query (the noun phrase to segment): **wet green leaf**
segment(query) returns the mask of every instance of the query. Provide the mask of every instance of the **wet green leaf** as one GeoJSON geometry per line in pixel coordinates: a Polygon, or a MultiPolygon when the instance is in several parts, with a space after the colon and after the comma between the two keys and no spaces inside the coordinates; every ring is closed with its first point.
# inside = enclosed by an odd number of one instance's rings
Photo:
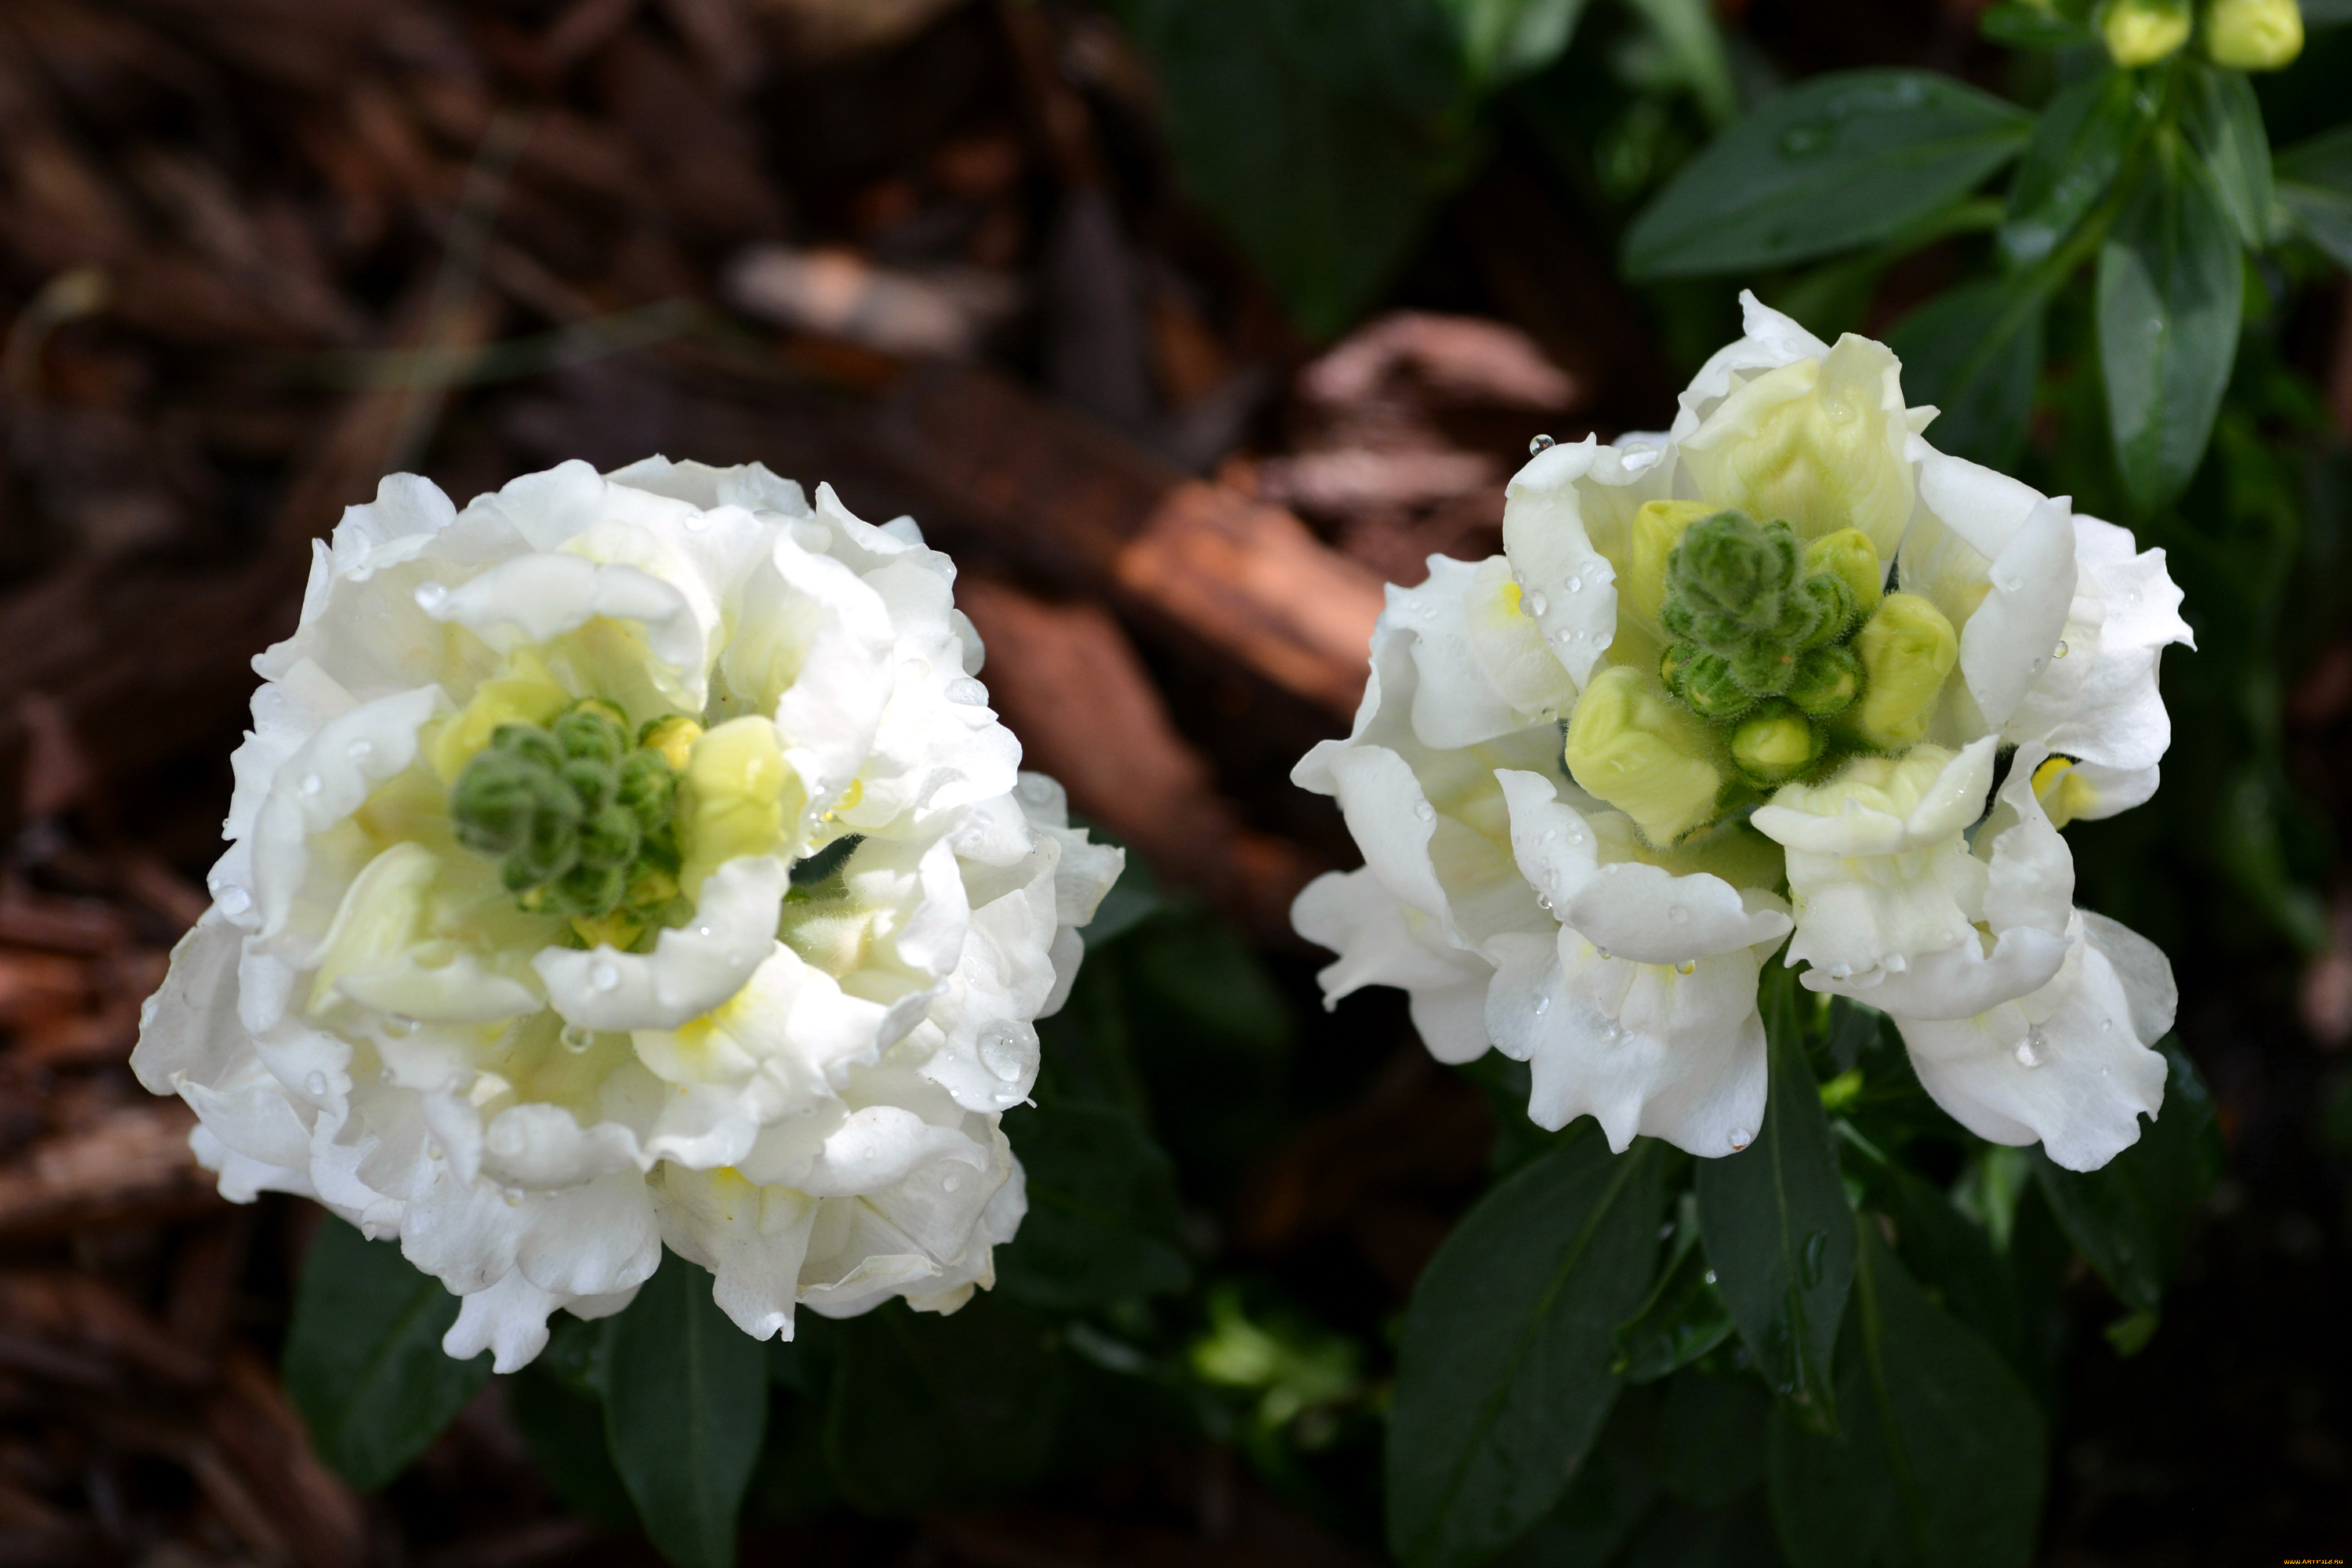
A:
{"type": "Polygon", "coordinates": [[[2062,89],[2042,112],[2008,198],[2011,214],[1998,238],[2002,256],[2014,268],[2027,267],[2051,254],[2072,233],[2112,185],[2135,139],[2148,119],[2139,81],[2131,73],[2110,69],[2062,89]]]}
{"type": "Polygon", "coordinates": [[[2183,128],[2204,164],[2245,246],[2258,249],[2270,242],[2274,196],[2271,151],[2259,104],[2246,74],[2192,61],[2189,63],[2183,128]]]}
{"type": "Polygon", "coordinates": [[[2342,268],[2352,268],[2352,126],[2344,126],[2298,144],[2278,155],[2274,168],[2277,196],[2310,238],[2342,268]]]}
{"type": "Polygon", "coordinates": [[[1888,344],[1903,362],[1906,398],[1939,409],[1928,437],[1940,450],[1998,468],[2011,467],[2023,447],[2042,361],[2044,300],[2040,291],[2011,280],[1983,279],[1949,289],[1903,318],[1888,335],[1888,344]]]}
{"type": "Polygon", "coordinates": [[[1711,1267],[1700,1245],[1696,1199],[1686,1193],[1679,1200],[1673,1247],[1650,1295],[1634,1317],[1616,1329],[1614,1369],[1630,1383],[1645,1383],[1663,1378],[1706,1354],[1730,1336],[1733,1327],[1729,1310],[1713,1279],[1711,1267]]]}
{"type": "Polygon", "coordinates": [[[1182,1247],[1172,1167],[1139,1120],[1123,1108],[1070,1099],[1050,1099],[1035,1110],[1018,1108],[1005,1115],[1004,1130],[1019,1152],[1025,1173],[1029,1210],[1012,1245],[996,1252],[999,1286],[1007,1294],[1048,1309],[1076,1310],[1127,1298],[1184,1289],[1192,1273],[1182,1247]]]}
{"type": "Polygon", "coordinates": [[[1649,279],[1726,273],[1790,265],[1885,238],[1958,201],[2024,149],[2032,121],[2021,111],[1948,77],[1916,71],[1869,70],[1824,75],[1789,89],[1737,124],[1685,166],[1629,230],[1623,258],[1631,275],[1649,279]]]}

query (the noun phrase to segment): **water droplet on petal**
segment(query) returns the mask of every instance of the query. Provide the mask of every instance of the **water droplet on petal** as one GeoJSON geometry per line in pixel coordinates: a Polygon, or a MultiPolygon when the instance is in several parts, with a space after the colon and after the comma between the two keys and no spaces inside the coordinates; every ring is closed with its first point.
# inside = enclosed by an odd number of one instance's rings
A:
{"type": "Polygon", "coordinates": [[[2055,646],[2054,656],[2062,659],[2069,656],[2069,644],[2063,639],[2055,646]]]}
{"type": "Polygon", "coordinates": [[[2113,1026],[2111,1018],[2103,1016],[2099,1019],[2098,1026],[2102,1033],[2111,1032],[2113,1026]]]}
{"type": "Polygon", "coordinates": [[[448,598],[449,589],[444,584],[437,583],[427,583],[418,586],[414,592],[414,599],[420,608],[429,613],[436,609],[448,598]]]}
{"type": "Polygon", "coordinates": [[[1535,999],[1532,1005],[1532,1011],[1538,1017],[1548,1013],[1551,1005],[1551,998],[1547,994],[1538,994],[1535,999]]]}
{"type": "Polygon", "coordinates": [[[1437,814],[1433,806],[1425,800],[1414,804],[1413,812],[1416,818],[1424,823],[1434,822],[1437,814]]]}
{"type": "Polygon", "coordinates": [[[713,935],[713,928],[708,923],[698,925],[696,929],[696,934],[698,938],[708,940],[713,935]]]}
{"type": "Polygon", "coordinates": [[[383,1026],[384,1033],[395,1037],[407,1037],[415,1035],[421,1026],[420,1021],[409,1016],[394,1014],[388,1016],[383,1026]]]}
{"type": "Polygon", "coordinates": [[[1025,1067],[1024,1043],[1020,1031],[1013,1024],[999,1022],[989,1026],[982,1031],[978,1042],[978,1051],[982,1063],[992,1074],[1006,1083],[1017,1081],[1023,1075],[1025,1067]]]}
{"type": "Polygon", "coordinates": [[[428,1159],[438,1162],[445,1157],[442,1146],[437,1141],[428,1140],[424,1147],[428,1159]]]}
{"type": "Polygon", "coordinates": [[[698,509],[689,512],[684,521],[685,526],[689,531],[701,532],[708,529],[709,522],[708,514],[698,509]]]}
{"type": "Polygon", "coordinates": [[[591,967],[590,977],[591,983],[594,989],[600,992],[611,992],[618,986],[620,977],[617,969],[609,963],[599,963],[591,967]]]}
{"type": "Polygon", "coordinates": [[[1676,924],[1685,923],[1689,917],[1686,909],[1679,903],[1670,904],[1667,912],[1667,917],[1670,921],[1676,924]]]}
{"type": "Polygon", "coordinates": [[[2031,1026],[2025,1037],[2016,1047],[2015,1056],[2020,1064],[2029,1068],[2039,1068],[2047,1058],[2047,1039],[2040,1026],[2031,1026]]]}
{"type": "Polygon", "coordinates": [[[518,1188],[509,1187],[502,1190],[501,1197],[505,1205],[510,1208],[520,1207],[523,1200],[523,1193],[518,1188]]]}
{"type": "Polygon", "coordinates": [[[220,889],[216,896],[216,902],[224,912],[232,916],[242,914],[251,907],[251,898],[242,888],[232,885],[220,889]]]}
{"type": "Polygon", "coordinates": [[[355,763],[362,763],[373,754],[373,743],[364,738],[352,741],[346,749],[348,757],[355,763]]]}
{"type": "Polygon", "coordinates": [[[946,687],[944,694],[948,701],[961,706],[974,707],[985,706],[988,700],[986,689],[982,682],[970,677],[960,677],[946,687]]]}
{"type": "Polygon", "coordinates": [[[950,1194],[958,1191],[962,1184],[962,1179],[960,1173],[950,1173],[944,1176],[941,1183],[942,1190],[950,1194]]]}
{"type": "Polygon", "coordinates": [[[1530,439],[1528,449],[1531,457],[1538,455],[1556,445],[1554,437],[1548,434],[1538,434],[1530,439]]]}
{"type": "Polygon", "coordinates": [[[593,1044],[593,1033],[581,1026],[566,1024],[559,1032],[559,1041],[566,1050],[575,1054],[585,1052],[593,1044]]]}
{"type": "Polygon", "coordinates": [[[324,780],[320,773],[313,772],[305,774],[299,782],[300,792],[305,795],[315,796],[322,793],[324,786],[324,780]]]}
{"type": "Polygon", "coordinates": [[[1584,585],[1583,580],[1580,575],[1570,575],[1565,585],[1570,594],[1580,593],[1584,585]]]}
{"type": "Polygon", "coordinates": [[[1525,601],[1527,613],[1531,616],[1539,617],[1547,613],[1549,605],[1546,596],[1539,592],[1528,595],[1525,601]]]}
{"type": "Polygon", "coordinates": [[[321,1071],[311,1071],[305,1079],[305,1089],[307,1093],[313,1098],[324,1097],[328,1092],[330,1086],[326,1075],[321,1071]]]}
{"type": "MultiPolygon", "coordinates": [[[[1595,950],[1601,959],[1607,960],[1612,958],[1611,952],[1604,946],[1596,946],[1595,950]]],[[[1612,1034],[1615,1032],[1612,1025],[1612,1034]]]]}
{"type": "Polygon", "coordinates": [[[1541,909],[1548,912],[1551,911],[1554,907],[1552,900],[1549,895],[1544,893],[1538,893],[1537,901],[1541,909]]]}
{"type": "Polygon", "coordinates": [[[1675,965],[1675,973],[1685,976],[1694,974],[1696,971],[1696,961],[1686,961],[1675,965]]]}
{"type": "Polygon", "coordinates": [[[1743,1151],[1749,1145],[1752,1136],[1748,1130],[1742,1128],[1734,1128],[1729,1134],[1729,1149],[1734,1153],[1743,1151]]]}
{"type": "Polygon", "coordinates": [[[1853,967],[1847,963],[1839,962],[1831,963],[1828,967],[1828,973],[1832,979],[1842,981],[1850,977],[1853,973],[1853,967]]]}
{"type": "Polygon", "coordinates": [[[1890,973],[1903,973],[1907,968],[1907,958],[1903,954],[1898,952],[1887,955],[1883,961],[1882,966],[1890,973]]]}
{"type": "Polygon", "coordinates": [[[1546,829],[1541,836],[1540,841],[1547,844],[1557,842],[1559,837],[1559,830],[1556,827],[1546,829]]]}

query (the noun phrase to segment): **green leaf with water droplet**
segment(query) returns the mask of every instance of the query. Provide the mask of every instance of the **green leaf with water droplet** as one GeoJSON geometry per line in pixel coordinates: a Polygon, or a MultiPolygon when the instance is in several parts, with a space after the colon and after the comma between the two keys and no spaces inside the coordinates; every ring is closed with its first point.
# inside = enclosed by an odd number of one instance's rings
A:
{"type": "Polygon", "coordinates": [[[2158,1043],[2169,1068],[2159,1117],[2143,1130],[2140,1139],[2099,1171],[2082,1173],[2063,1170],[2037,1148],[2032,1152],[2037,1181],[2068,1237],[2125,1304],[2138,1312],[2154,1310],[2185,1254],[2197,1210],[2220,1174],[2222,1154],[2211,1096],[2175,1037],[2158,1043]]]}
{"type": "MultiPolygon", "coordinates": [[[[2008,218],[1997,240],[2003,258],[2013,268],[2032,266],[2054,251],[2109,191],[2138,134],[2148,121],[2147,105],[2139,79],[2130,72],[2109,70],[2061,89],[2042,113],[2010,192],[2008,218]]],[[[1906,392],[1910,390],[1909,363],[1906,357],[1906,392]]]]}
{"type": "Polygon", "coordinates": [[[392,1480],[433,1441],[480,1387],[490,1372],[488,1353],[460,1362],[442,1353],[441,1340],[458,1315],[459,1303],[436,1279],[408,1264],[395,1242],[366,1240],[355,1227],[331,1215],[322,1221],[300,1272],[282,1365],[288,1393],[302,1415],[320,1456],[355,1487],[370,1490],[392,1480]]]}
{"type": "Polygon", "coordinates": [[[2189,62],[2183,127],[2247,247],[2261,248],[2271,240],[2274,195],[2271,151],[2259,103],[2245,72],[2217,68],[2193,59],[2189,62]]]}
{"type": "Polygon", "coordinates": [[[1591,1130],[1533,1161],[1496,1187],[1462,1220],[1422,1274],[1406,1315],[1387,1449],[1390,1545],[1409,1568],[1460,1568],[1486,1561],[1523,1533],[1556,1502],[1606,1415],[1619,1386],[1610,1369],[1613,1329],[1637,1308],[1650,1285],[1655,1256],[1664,1150],[1645,1139],[1616,1157],[1591,1130]]]}
{"type": "Polygon", "coordinates": [[[2235,356],[2242,300],[2242,250],[2237,230],[2205,166],[2176,142],[2166,142],[2135,184],[2099,258],[2095,297],[2099,349],[2114,447],[2126,489],[2143,511],[2153,511],[2180,493],[2203,456],[2235,356]]]}
{"type": "Polygon", "coordinates": [[[1753,1143],[1740,1153],[1699,1162],[1696,1187],[1706,1251],[1736,1325],[1768,1383],[1809,1420],[1833,1430],[1836,1415],[1830,1392],[1833,1346],[1854,1268],[1851,1213],[1802,1037],[1793,973],[1776,967],[1766,973],[1761,998],[1769,1041],[1770,1082],[1764,1123],[1753,1143]]]}
{"type": "Polygon", "coordinates": [[[1770,100],[1694,158],[1638,218],[1627,235],[1623,264],[1633,277],[1647,279],[1706,275],[1786,266],[1885,239],[1959,200],[2024,149],[2033,122],[2024,112],[1951,78],[1923,71],[1864,70],[1817,77],[1770,100]]]}
{"type": "Polygon", "coordinates": [[[2032,1557],[2043,1485],[2047,1444],[2046,1419],[2016,1375],[1989,1346],[1935,1304],[1889,1252],[1868,1218],[1856,1218],[1846,1233],[1856,1258],[1853,1305],[1840,1342],[1836,1395],[1841,1429],[1834,1437],[1813,1431],[1785,1404],[1774,1413],[1768,1445],[1768,1482],[1780,1546],[1794,1568],[1855,1568],[1893,1562],[1926,1568],[2022,1568],[2032,1557]]]}
{"type": "Polygon", "coordinates": [[[1698,1245],[1699,1228],[1696,1198],[1685,1192],[1677,1202],[1677,1220],[1672,1250],[1650,1295],[1637,1313],[1616,1330],[1614,1369],[1629,1382],[1639,1384],[1661,1379],[1701,1357],[1728,1338],[1733,1329],[1728,1309],[1717,1287],[1705,1250],[1698,1245]]]}

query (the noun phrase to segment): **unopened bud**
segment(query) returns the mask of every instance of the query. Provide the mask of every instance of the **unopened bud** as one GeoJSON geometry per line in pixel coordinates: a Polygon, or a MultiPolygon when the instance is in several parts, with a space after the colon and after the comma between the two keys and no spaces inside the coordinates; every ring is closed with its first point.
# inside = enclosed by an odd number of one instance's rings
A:
{"type": "Polygon", "coordinates": [[[2137,68],[2157,63],[2176,52],[2188,41],[2192,28],[2192,14],[2189,0],[2110,0],[2097,24],[2114,61],[2124,68],[2137,68]]]}
{"type": "Polygon", "coordinates": [[[638,739],[638,746],[658,753],[675,772],[684,773],[694,743],[704,732],[703,726],[692,718],[679,715],[649,721],[641,731],[638,739]]]}
{"type": "Polygon", "coordinates": [[[1848,528],[1836,531],[1812,542],[1804,549],[1803,570],[1808,578],[1824,574],[1839,579],[1851,591],[1858,615],[1866,617],[1874,611],[1883,594],[1883,564],[1868,536],[1856,529],[1848,528]]]}
{"type": "Polygon", "coordinates": [[[2298,58],[2304,46],[2304,22],[2296,0],[2212,0],[2205,16],[2204,50],[2218,66],[2243,70],[2276,70],[2298,58]]]}
{"type": "Polygon", "coordinates": [[[759,716],[745,716],[713,728],[694,742],[679,787],[679,846],[687,861],[678,880],[690,896],[699,889],[701,879],[725,861],[740,856],[774,854],[782,847],[784,825],[798,815],[801,804],[794,774],[784,759],[774,723],[759,716]]]}
{"type": "Polygon", "coordinates": [[[1805,771],[1821,754],[1825,742],[1817,728],[1784,703],[1774,702],[1741,722],[1733,731],[1730,744],[1733,758],[1747,781],[1765,789],[1794,777],[1805,771]]]}
{"type": "Polygon", "coordinates": [[[1640,670],[1618,665],[1603,671],[1587,687],[1571,715],[1564,749],[1564,761],[1577,784],[1631,817],[1652,845],[1666,845],[1712,821],[1727,779],[1716,734],[1640,670]]]}
{"type": "Polygon", "coordinates": [[[1815,647],[1801,656],[1795,675],[1785,695],[1803,713],[1815,717],[1829,717],[1850,707],[1863,689],[1864,675],[1862,661],[1849,647],[1815,647]]]}
{"type": "Polygon", "coordinates": [[[1902,751],[1924,739],[1946,679],[1958,659],[1958,638],[1948,620],[1929,600],[1913,593],[1888,595],[1852,643],[1865,672],[1862,698],[1850,711],[1857,732],[1866,744],[1885,751],[1902,751]]]}
{"type": "Polygon", "coordinates": [[[1617,585],[1627,605],[1647,622],[1656,625],[1665,597],[1670,558],[1689,526],[1720,510],[1702,501],[1661,500],[1645,502],[1637,510],[1631,525],[1627,571],[1617,585]]]}

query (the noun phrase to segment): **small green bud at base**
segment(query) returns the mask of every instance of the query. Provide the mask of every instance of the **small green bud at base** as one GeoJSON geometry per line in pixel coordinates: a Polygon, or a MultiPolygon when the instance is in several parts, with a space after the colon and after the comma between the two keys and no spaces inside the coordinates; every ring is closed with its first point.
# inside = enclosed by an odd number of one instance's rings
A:
{"type": "Polygon", "coordinates": [[[1667,673],[1669,660],[1662,660],[1661,672],[1666,677],[1669,689],[1700,717],[1719,722],[1734,719],[1752,707],[1757,699],[1734,678],[1729,663],[1719,654],[1696,652],[1674,666],[1672,674],[1667,673]]]}
{"type": "Polygon", "coordinates": [[[1958,639],[1948,618],[1930,602],[1919,595],[1898,593],[1887,595],[1852,644],[1864,669],[1864,687],[1860,700],[1849,711],[1853,731],[1865,744],[1883,751],[1900,751],[1924,739],[1947,677],[1957,663],[1958,639]]]}
{"type": "Polygon", "coordinates": [[[1564,763],[1578,785],[1627,815],[1653,845],[1666,845],[1713,821],[1727,777],[1717,735],[1643,672],[1629,666],[1607,668],[1587,687],[1571,715],[1563,750],[1564,763]]]}
{"type": "Polygon", "coordinates": [[[2109,0],[2098,16],[2098,27],[2115,64],[2129,70],[2158,63],[2179,50],[2189,38],[2193,19],[2189,0],[2109,0]]]}
{"type": "Polygon", "coordinates": [[[2211,0],[2205,16],[2203,42],[2205,52],[2216,65],[2242,70],[2263,71],[2280,69],[2299,57],[2305,43],[2304,21],[2296,0],[2211,0]]]}
{"type": "Polygon", "coordinates": [[[1799,775],[1821,756],[1825,742],[1819,730],[1786,703],[1772,703],[1741,722],[1732,732],[1730,752],[1746,782],[1766,789],[1799,775]]]}
{"type": "Polygon", "coordinates": [[[1858,656],[1847,646],[1811,648],[1800,657],[1795,675],[1787,691],[1788,700],[1803,713],[1819,719],[1845,710],[1860,694],[1864,684],[1864,668],[1858,656]]]}

